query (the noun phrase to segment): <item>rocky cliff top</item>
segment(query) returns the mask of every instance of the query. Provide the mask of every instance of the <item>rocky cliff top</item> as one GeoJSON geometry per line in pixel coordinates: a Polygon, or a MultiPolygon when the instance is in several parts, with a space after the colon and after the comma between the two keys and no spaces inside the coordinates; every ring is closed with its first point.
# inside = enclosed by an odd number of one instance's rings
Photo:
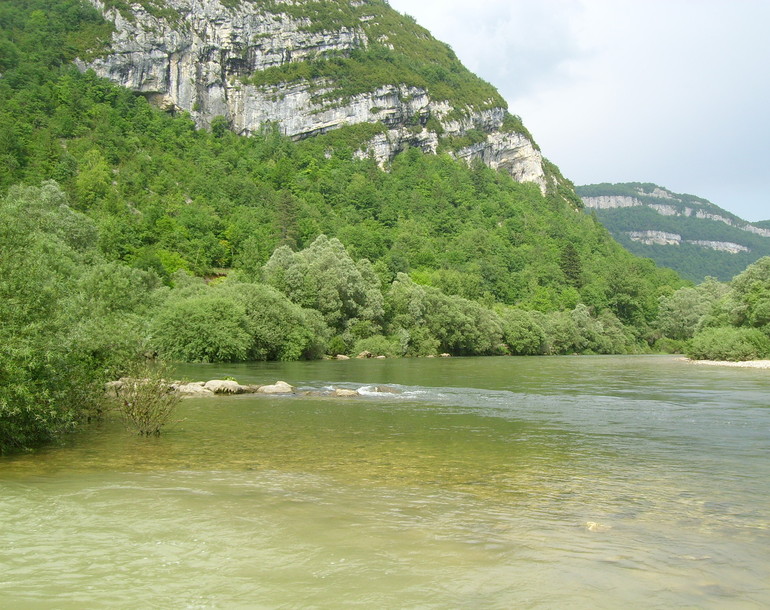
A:
{"type": "Polygon", "coordinates": [[[479,159],[492,167],[506,170],[517,180],[537,183],[544,192],[548,183],[541,153],[519,119],[510,114],[497,90],[465,69],[448,46],[438,41],[409,17],[398,14],[383,0],[342,1],[338,0],[145,0],[129,5],[118,0],[90,0],[115,27],[108,55],[78,64],[148,97],[153,102],[169,110],[189,112],[200,127],[210,127],[215,120],[223,120],[238,134],[248,135],[274,123],[286,134],[298,140],[347,126],[365,123],[380,126],[377,136],[361,143],[359,155],[373,155],[383,164],[409,145],[433,153],[443,150],[468,161],[479,159]]]}

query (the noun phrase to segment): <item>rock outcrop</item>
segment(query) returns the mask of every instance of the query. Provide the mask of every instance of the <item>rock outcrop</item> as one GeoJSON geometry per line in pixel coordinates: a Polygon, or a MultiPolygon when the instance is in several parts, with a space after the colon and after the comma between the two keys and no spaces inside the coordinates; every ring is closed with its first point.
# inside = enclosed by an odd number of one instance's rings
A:
{"type": "Polygon", "coordinates": [[[294,387],[287,383],[283,381],[278,381],[274,384],[262,386],[257,389],[257,393],[266,394],[290,394],[294,392],[294,387]]]}
{"type": "Polygon", "coordinates": [[[586,210],[592,211],[618,241],[635,254],[651,258],[678,271],[687,278],[699,282],[710,275],[727,282],[748,265],[762,257],[770,255],[770,230],[766,226],[752,224],[700,197],[672,192],[662,187],[647,183],[622,183],[580,186],[575,189],[581,197],[586,210]]]}
{"type": "Polygon", "coordinates": [[[154,3],[150,10],[135,2],[129,10],[106,7],[102,0],[89,0],[116,26],[108,54],[78,65],[141,94],[165,109],[189,112],[199,127],[209,128],[220,116],[234,132],[248,136],[269,124],[278,125],[283,133],[298,140],[345,126],[366,123],[383,127],[357,152],[361,156],[372,155],[383,164],[410,145],[435,154],[443,140],[464,138],[469,132],[485,135],[480,141],[448,148],[452,155],[470,161],[480,159],[491,167],[506,170],[518,181],[536,183],[544,193],[547,185],[542,156],[528,134],[506,127],[507,112],[501,100],[480,99],[474,104],[457,105],[430,93],[430,87],[404,83],[395,68],[392,83],[373,85],[369,90],[344,95],[326,74],[313,75],[313,62],[347,57],[375,46],[398,51],[380,22],[385,14],[392,28],[397,13],[382,3],[363,0],[349,4],[355,21],[319,17],[320,8],[303,10],[301,3],[278,0],[272,3],[214,0],[169,0],[154,3]],[[309,75],[293,79],[291,69],[303,65],[309,75]],[[270,79],[254,77],[273,69],[270,79]]]}
{"type": "MultiPolygon", "coordinates": [[[[641,187],[636,187],[637,195],[620,194],[614,195],[607,194],[586,196],[581,197],[586,209],[607,210],[622,208],[643,207],[649,208],[664,216],[675,216],[715,221],[744,231],[765,237],[770,237],[770,229],[755,226],[732,215],[709,202],[692,196],[685,196],[676,194],[657,186],[648,191],[641,187]]],[[[579,192],[592,187],[578,187],[579,192]]],[[[611,189],[613,185],[606,185],[611,189]]]]}

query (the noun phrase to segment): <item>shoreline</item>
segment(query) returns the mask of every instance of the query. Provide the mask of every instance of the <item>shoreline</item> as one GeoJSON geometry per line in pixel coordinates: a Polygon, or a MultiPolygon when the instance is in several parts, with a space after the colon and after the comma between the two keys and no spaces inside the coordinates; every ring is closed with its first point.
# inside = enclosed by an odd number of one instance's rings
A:
{"type": "Polygon", "coordinates": [[[770,360],[733,361],[696,360],[686,358],[682,358],[683,361],[693,364],[697,364],[711,366],[721,366],[739,368],[770,369],[770,360]]]}

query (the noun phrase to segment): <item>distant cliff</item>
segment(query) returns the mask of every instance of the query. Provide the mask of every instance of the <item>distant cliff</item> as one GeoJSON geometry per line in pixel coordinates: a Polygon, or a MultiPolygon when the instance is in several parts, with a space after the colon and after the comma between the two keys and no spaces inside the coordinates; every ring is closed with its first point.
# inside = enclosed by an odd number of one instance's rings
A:
{"type": "Polygon", "coordinates": [[[622,184],[601,184],[582,186],[576,188],[587,211],[593,211],[618,241],[636,254],[651,258],[660,264],[674,269],[693,280],[698,281],[709,275],[727,281],[757,259],[770,254],[770,229],[766,223],[752,224],[704,199],[691,195],[674,193],[655,184],[626,183],[622,184]]]}
{"type": "Polygon", "coordinates": [[[383,0],[306,0],[302,1],[274,0],[258,2],[234,0],[144,0],[130,5],[119,0],[90,0],[115,27],[108,55],[78,63],[82,69],[89,69],[143,95],[166,109],[188,112],[202,128],[222,120],[236,133],[247,135],[275,123],[286,134],[297,140],[346,126],[368,124],[379,128],[360,144],[359,156],[372,155],[383,164],[407,147],[418,147],[427,152],[445,151],[462,160],[480,160],[491,167],[504,169],[520,182],[534,182],[545,192],[549,182],[540,151],[518,118],[510,114],[497,90],[465,69],[448,46],[438,41],[408,17],[398,14],[383,0]]]}

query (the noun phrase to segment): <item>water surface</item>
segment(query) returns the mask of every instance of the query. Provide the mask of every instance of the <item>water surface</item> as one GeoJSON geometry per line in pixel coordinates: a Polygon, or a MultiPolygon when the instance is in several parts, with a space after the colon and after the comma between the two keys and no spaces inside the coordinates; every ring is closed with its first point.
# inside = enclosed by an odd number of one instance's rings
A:
{"type": "Polygon", "coordinates": [[[233,376],[242,383],[271,383],[280,378],[308,391],[328,387],[363,388],[368,395],[352,399],[304,396],[243,396],[184,400],[173,428],[158,439],[138,439],[115,419],[37,453],[0,460],[0,605],[17,608],[150,607],[604,608],[631,607],[763,608],[770,606],[770,436],[770,371],[700,367],[666,357],[560,357],[388,360],[183,367],[179,373],[192,380],[233,376]],[[374,384],[388,384],[396,394],[374,392],[374,384]]]}

